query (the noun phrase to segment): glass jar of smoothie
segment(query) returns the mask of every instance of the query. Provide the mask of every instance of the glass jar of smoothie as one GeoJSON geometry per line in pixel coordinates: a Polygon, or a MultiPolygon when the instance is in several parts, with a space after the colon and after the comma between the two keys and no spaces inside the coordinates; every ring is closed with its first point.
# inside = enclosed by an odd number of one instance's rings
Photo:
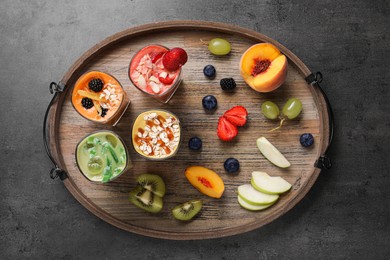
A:
{"type": "Polygon", "coordinates": [[[134,55],[129,66],[129,77],[134,86],[141,91],[163,103],[168,103],[180,85],[182,80],[181,78],[182,68],[172,71],[167,70],[164,66],[162,60],[163,55],[169,50],[168,48],[160,45],[150,45],[143,48],[134,55]]]}
{"type": "Polygon", "coordinates": [[[123,115],[130,103],[130,101],[126,93],[118,80],[111,75],[98,71],[91,71],[82,75],[77,81],[74,86],[72,94],[72,104],[75,109],[80,115],[89,120],[95,122],[115,126],[123,115]]]}
{"type": "Polygon", "coordinates": [[[122,139],[118,135],[111,131],[105,130],[94,132],[83,138],[78,144],[76,148],[76,163],[81,173],[90,181],[100,183],[106,183],[111,181],[123,174],[127,169],[132,167],[128,151],[122,139]]]}
{"type": "Polygon", "coordinates": [[[172,113],[168,111],[157,109],[149,110],[142,113],[135,119],[132,130],[132,141],[135,151],[141,156],[150,160],[164,160],[173,157],[177,152],[179,148],[181,139],[181,128],[179,119],[172,113]]]}

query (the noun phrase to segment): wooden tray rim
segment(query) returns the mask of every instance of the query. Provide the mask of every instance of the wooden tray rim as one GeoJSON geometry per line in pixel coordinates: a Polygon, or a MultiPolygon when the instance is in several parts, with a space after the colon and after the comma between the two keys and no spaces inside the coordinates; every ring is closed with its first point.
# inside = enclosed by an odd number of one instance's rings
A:
{"type": "MultiPolygon", "coordinates": [[[[279,48],[288,58],[304,77],[308,76],[312,73],[301,60],[287,48],[278,42],[258,32],[248,29],[224,23],[195,20],[176,20],[172,21],[167,21],[151,23],[127,29],[108,37],[88,50],[70,67],[61,80],[61,83],[66,84],[73,74],[77,72],[94,57],[111,46],[124,40],[155,32],[186,30],[190,29],[200,31],[212,31],[235,35],[259,42],[268,42],[273,44],[279,48]]],[[[305,186],[301,187],[301,191],[289,202],[288,206],[284,207],[263,219],[255,221],[245,226],[226,228],[217,232],[170,232],[148,229],[128,224],[110,215],[95,204],[81,192],[71,178],[67,178],[63,180],[64,185],[73,196],[78,201],[91,212],[98,217],[116,227],[133,233],[156,238],[176,240],[194,240],[218,238],[235,235],[251,231],[269,223],[284,214],[296,205],[307,193],[314,184],[321,170],[319,168],[315,168],[314,172],[307,181],[305,186]]],[[[65,164],[59,152],[59,141],[56,137],[58,134],[60,112],[66,95],[62,93],[53,105],[53,116],[48,119],[50,130],[49,132],[50,140],[55,140],[49,144],[53,155],[58,159],[59,165],[62,169],[66,170],[65,164]]],[[[325,151],[328,144],[328,138],[330,133],[328,125],[328,112],[325,100],[318,89],[312,87],[310,90],[318,107],[320,124],[320,134],[323,138],[320,143],[322,145],[319,150],[318,157],[325,151]]],[[[67,92],[68,88],[63,92],[67,92]]]]}

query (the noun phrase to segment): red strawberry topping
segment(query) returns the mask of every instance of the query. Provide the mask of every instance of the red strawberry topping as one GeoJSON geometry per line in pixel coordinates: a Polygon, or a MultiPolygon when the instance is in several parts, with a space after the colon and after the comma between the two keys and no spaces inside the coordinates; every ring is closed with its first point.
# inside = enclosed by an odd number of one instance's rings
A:
{"type": "Polygon", "coordinates": [[[155,52],[150,54],[150,56],[152,63],[156,63],[167,51],[163,51],[161,52],[155,52]]]}
{"type": "Polygon", "coordinates": [[[231,123],[236,126],[242,126],[246,124],[248,112],[244,107],[240,106],[236,106],[225,112],[223,116],[231,123]]]}
{"type": "Polygon", "coordinates": [[[170,78],[168,75],[164,78],[160,76],[158,78],[160,82],[167,85],[172,83],[174,79],[175,78],[170,78]]]}
{"type": "Polygon", "coordinates": [[[219,117],[217,132],[219,138],[224,141],[229,141],[233,139],[238,133],[238,130],[236,126],[232,124],[223,116],[219,117]]]}
{"type": "Polygon", "coordinates": [[[162,61],[165,68],[170,71],[174,71],[178,69],[182,66],[187,62],[188,58],[187,54],[185,50],[181,48],[174,48],[165,53],[165,54],[162,61]]]}

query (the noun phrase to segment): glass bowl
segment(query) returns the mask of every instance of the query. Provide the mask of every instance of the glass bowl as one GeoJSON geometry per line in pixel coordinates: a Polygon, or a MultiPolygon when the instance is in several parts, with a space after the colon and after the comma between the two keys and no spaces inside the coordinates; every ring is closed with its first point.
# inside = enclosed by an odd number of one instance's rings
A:
{"type": "Polygon", "coordinates": [[[175,93],[180,85],[182,81],[182,68],[180,68],[174,72],[171,72],[163,68],[162,61],[162,55],[161,52],[165,52],[170,49],[166,47],[161,45],[156,44],[152,44],[144,47],[135,54],[131,60],[129,66],[128,75],[130,80],[135,87],[142,92],[151,97],[157,100],[162,103],[168,103],[175,93]],[[154,76],[158,79],[157,75],[162,75],[159,73],[165,73],[169,76],[175,75],[174,80],[170,83],[166,85],[157,83],[160,87],[156,87],[161,91],[156,93],[150,85],[147,85],[145,79],[145,75],[137,71],[138,66],[144,66],[149,69],[153,68],[150,76],[154,76]],[[140,75],[142,76],[144,87],[135,79],[139,79],[140,75]],[[143,61],[143,57],[146,57],[147,53],[149,58],[143,61]],[[154,57],[161,57],[156,59],[155,63],[153,63],[154,57]],[[156,56],[159,52],[161,56],[156,56]],[[142,63],[144,65],[139,65],[142,63]]]}
{"type": "Polygon", "coordinates": [[[129,97],[118,80],[110,74],[98,71],[90,71],[83,74],[76,82],[73,88],[72,95],[72,104],[75,110],[83,117],[93,122],[115,126],[124,114],[130,103],[129,97]],[[97,79],[98,78],[103,81],[104,86],[102,90],[98,92],[90,91],[87,84],[93,79],[97,79]],[[93,106],[88,109],[84,108],[81,104],[84,96],[79,93],[81,91],[87,92],[93,102],[93,106]],[[103,118],[98,112],[98,109],[105,109],[103,106],[107,108],[106,114],[103,118]],[[96,100],[97,96],[100,100],[96,100]],[[111,108],[114,111],[110,111],[111,108]]]}
{"type": "Polygon", "coordinates": [[[134,120],[132,131],[132,141],[133,147],[137,154],[149,160],[163,160],[171,158],[176,155],[179,149],[181,141],[181,127],[179,118],[171,112],[160,109],[152,109],[143,112],[134,120]]]}
{"type": "Polygon", "coordinates": [[[78,168],[85,178],[93,182],[100,183],[106,183],[115,179],[124,173],[128,169],[132,167],[132,166],[129,154],[125,144],[121,137],[112,131],[106,130],[100,130],[89,134],[80,140],[76,147],[75,155],[78,168]]]}

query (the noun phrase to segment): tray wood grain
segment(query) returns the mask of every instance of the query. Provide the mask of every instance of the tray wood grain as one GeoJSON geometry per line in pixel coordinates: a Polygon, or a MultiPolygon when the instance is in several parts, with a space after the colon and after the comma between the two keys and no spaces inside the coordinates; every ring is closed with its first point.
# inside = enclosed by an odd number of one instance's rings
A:
{"type": "Polygon", "coordinates": [[[61,80],[68,87],[55,104],[49,120],[50,148],[61,167],[68,172],[68,178],[64,180],[65,186],[80,203],[97,216],[116,227],[132,232],[153,237],[178,240],[215,238],[242,233],[261,227],[285,213],[300,201],[312,186],[317,178],[320,170],[314,167],[314,163],[327,146],[329,134],[327,109],[323,98],[318,91],[306,83],[304,78],[312,72],[292,52],[277,42],[259,33],[247,29],[225,24],[200,21],[170,21],[150,24],[129,29],[109,37],[89,50],[77,60],[61,80]],[[170,47],[182,47],[188,52],[189,60],[183,69],[183,82],[169,104],[162,104],[138,91],[131,83],[128,77],[128,68],[130,60],[137,50],[151,43],[161,44],[170,47]],[[98,70],[112,74],[121,82],[131,100],[131,104],[118,125],[113,127],[96,124],[88,121],[78,115],[71,105],[71,89],[80,75],[89,70],[98,70]],[[104,185],[91,183],[79,172],[75,160],[75,147],[79,140],[88,133],[102,129],[113,130],[123,138],[129,150],[134,167],[111,183],[104,185]],[[131,137],[132,124],[138,113],[151,108],[162,108],[171,111],[181,119],[183,137],[179,152],[174,158],[159,162],[147,161],[136,154],[132,148],[131,137]],[[289,67],[287,79],[284,85],[276,91],[266,94],[259,94],[247,86],[239,75],[239,60],[243,52],[250,46],[259,42],[269,42],[277,46],[289,59],[289,67]],[[251,171],[262,170],[274,176],[281,176],[294,185],[292,190],[281,197],[279,201],[269,209],[258,212],[250,212],[241,208],[237,201],[237,187],[250,181],[251,171]],[[135,186],[135,178],[141,173],[156,173],[164,178],[168,191],[164,199],[164,207],[161,213],[154,215],[147,213],[131,204],[128,200],[129,191],[135,186]],[[221,199],[213,199],[201,194],[189,184],[184,175],[184,169],[190,165],[201,165],[212,169],[219,173],[225,183],[225,193],[221,199]],[[302,101],[304,110],[298,120],[287,122],[281,131],[267,132],[278,124],[261,116],[260,107],[265,100],[272,100],[280,106],[291,97],[297,97],[302,101]],[[239,129],[239,134],[234,142],[220,142],[216,134],[218,117],[234,105],[244,105],[249,113],[249,120],[246,126],[239,129]],[[263,157],[256,146],[256,139],[261,136],[266,136],[288,159],[292,165],[289,169],[280,169],[274,166],[263,157]],[[188,223],[177,222],[169,212],[177,204],[196,198],[202,199],[205,203],[201,213],[195,220],[188,223]],[[206,41],[215,37],[223,37],[232,43],[232,52],[228,56],[218,57],[211,55],[200,39],[206,41]],[[229,157],[236,157],[240,162],[241,167],[238,176],[228,176],[223,169],[223,161],[229,157]],[[202,98],[208,94],[216,95],[218,102],[218,109],[212,114],[205,113],[201,104],[202,98]],[[234,94],[223,93],[219,86],[219,78],[234,77],[238,86],[234,94]],[[299,136],[306,131],[312,133],[315,138],[315,145],[308,149],[299,145],[299,136]],[[203,148],[201,152],[191,152],[186,144],[191,136],[199,136],[203,141],[203,148]],[[202,70],[206,64],[213,64],[217,71],[217,77],[213,80],[205,79],[202,70]]]}

